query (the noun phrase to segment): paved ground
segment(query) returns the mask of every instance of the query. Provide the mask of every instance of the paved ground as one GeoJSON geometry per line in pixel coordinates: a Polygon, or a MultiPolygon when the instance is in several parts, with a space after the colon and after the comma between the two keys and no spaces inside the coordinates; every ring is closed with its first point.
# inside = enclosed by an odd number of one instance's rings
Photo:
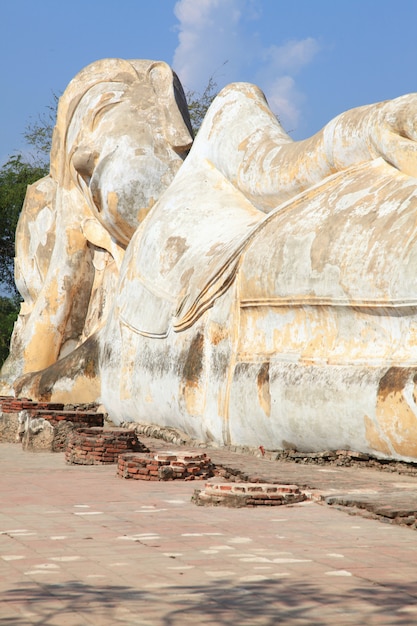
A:
{"type": "Polygon", "coordinates": [[[305,490],[315,501],[321,501],[336,507],[342,506],[345,511],[348,506],[350,513],[377,518],[387,522],[392,520],[396,523],[408,524],[417,530],[417,477],[416,468],[405,464],[381,464],[379,470],[360,462],[351,467],[339,466],[333,463],[325,463],[317,465],[260,459],[251,455],[239,454],[232,454],[226,450],[209,450],[208,453],[216,464],[237,469],[248,480],[254,479],[279,482],[294,483],[305,490]],[[406,473],[411,470],[412,476],[406,473]],[[395,466],[398,471],[392,471],[395,466]]]}
{"type": "MultiPolygon", "coordinates": [[[[315,501],[284,507],[244,509],[197,507],[189,501],[198,482],[142,482],[115,478],[115,467],[66,466],[62,454],[23,452],[17,444],[0,444],[0,623],[5,626],[49,626],[120,625],[165,626],[200,625],[241,626],[383,624],[408,626],[417,623],[417,535],[415,530],[355,515],[315,501]]],[[[309,488],[316,497],[374,499],[374,506],[389,507],[396,496],[400,506],[413,500],[417,492],[417,478],[384,473],[368,469],[308,466],[277,462],[221,451],[208,451],[213,460],[263,478],[294,482],[309,488]]],[[[173,448],[159,441],[159,448],[173,448]]]]}

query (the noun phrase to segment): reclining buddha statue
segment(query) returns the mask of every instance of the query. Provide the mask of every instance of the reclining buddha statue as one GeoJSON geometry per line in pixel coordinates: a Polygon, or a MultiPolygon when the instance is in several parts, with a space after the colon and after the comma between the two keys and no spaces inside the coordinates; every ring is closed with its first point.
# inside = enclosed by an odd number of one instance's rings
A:
{"type": "Polygon", "coordinates": [[[176,427],[201,440],[225,444],[306,451],[348,448],[384,458],[417,460],[417,95],[412,95],[343,112],[309,140],[295,142],[285,133],[259,89],[248,83],[227,85],[215,98],[194,141],[181,84],[164,62],[105,60],[87,67],[74,79],[60,100],[49,177],[29,188],[17,233],[17,283],[24,300],[12,340],[10,356],[2,370],[4,389],[35,398],[75,401],[101,400],[114,422],[133,421],[176,427]]]}

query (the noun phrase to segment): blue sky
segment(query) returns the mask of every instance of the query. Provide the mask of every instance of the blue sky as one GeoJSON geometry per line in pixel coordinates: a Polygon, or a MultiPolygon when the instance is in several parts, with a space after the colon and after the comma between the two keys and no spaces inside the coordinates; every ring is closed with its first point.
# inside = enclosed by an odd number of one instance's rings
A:
{"type": "Polygon", "coordinates": [[[220,88],[231,81],[246,81],[256,83],[264,90],[272,108],[295,140],[312,135],[334,116],[346,109],[417,91],[417,0],[70,0],[0,0],[0,53],[1,87],[0,110],[0,164],[15,151],[24,149],[23,131],[52,101],[52,93],[61,93],[74,75],[92,61],[106,57],[161,59],[173,66],[187,90],[202,91],[212,75],[220,88]]]}

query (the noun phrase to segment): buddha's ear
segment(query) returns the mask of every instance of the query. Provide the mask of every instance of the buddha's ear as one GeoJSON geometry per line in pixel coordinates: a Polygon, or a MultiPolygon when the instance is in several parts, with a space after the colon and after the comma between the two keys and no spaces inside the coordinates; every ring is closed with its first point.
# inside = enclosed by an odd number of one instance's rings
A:
{"type": "Polygon", "coordinates": [[[87,185],[89,184],[95,165],[98,154],[91,151],[91,149],[84,145],[80,144],[73,153],[72,158],[72,164],[78,174],[83,178],[87,185]]]}
{"type": "MultiPolygon", "coordinates": [[[[174,83],[174,74],[169,65],[164,62],[155,62],[149,67],[148,72],[149,80],[153,88],[158,103],[164,109],[165,119],[165,126],[164,130],[167,140],[176,151],[182,152],[190,148],[192,141],[192,134],[188,111],[185,100],[180,103],[176,95],[176,91],[174,83]]],[[[180,94],[183,96],[182,89],[180,94]]]]}

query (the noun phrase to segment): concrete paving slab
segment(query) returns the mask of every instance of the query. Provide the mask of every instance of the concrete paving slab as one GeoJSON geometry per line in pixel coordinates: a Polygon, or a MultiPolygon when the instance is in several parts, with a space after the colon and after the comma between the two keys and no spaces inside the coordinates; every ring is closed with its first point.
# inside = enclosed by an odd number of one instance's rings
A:
{"type": "MultiPolygon", "coordinates": [[[[239,509],[195,506],[190,500],[198,482],[142,482],[117,478],[115,466],[66,466],[62,454],[23,452],[17,444],[0,444],[0,594],[0,623],[5,626],[47,625],[52,626],[114,625],[179,626],[185,624],[268,626],[276,625],[375,624],[408,625],[417,622],[417,595],[416,534],[412,529],[351,514],[352,510],[326,505],[324,499],[282,507],[239,509]]],[[[256,473],[265,480],[301,484],[325,497],[332,493],[363,493],[363,488],[377,492],[381,505],[390,503],[391,493],[413,494],[415,479],[393,473],[387,474],[370,469],[342,468],[323,473],[318,467],[284,463],[220,450],[209,454],[219,463],[240,464],[248,475],[256,473]]]]}

